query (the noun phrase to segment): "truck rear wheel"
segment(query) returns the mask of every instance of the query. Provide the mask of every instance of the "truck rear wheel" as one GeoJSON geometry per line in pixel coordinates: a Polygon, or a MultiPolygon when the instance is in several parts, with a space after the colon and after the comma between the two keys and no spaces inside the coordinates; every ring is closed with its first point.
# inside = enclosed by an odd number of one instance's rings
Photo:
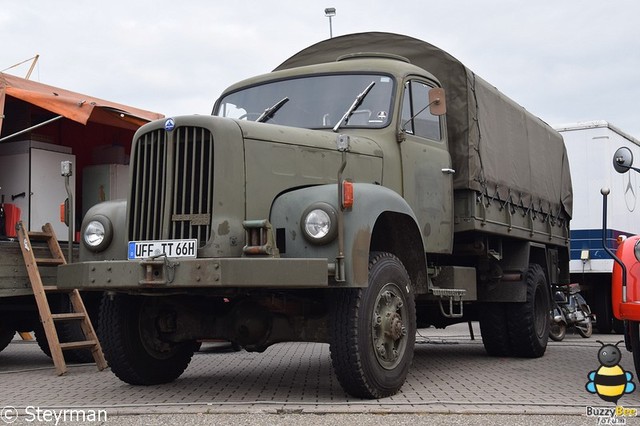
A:
{"type": "Polygon", "coordinates": [[[124,382],[135,385],[153,385],[171,382],[177,378],[184,372],[197,348],[196,342],[188,342],[175,344],[162,340],[157,330],[158,313],[160,310],[157,305],[152,306],[144,297],[138,297],[120,294],[111,297],[105,296],[102,300],[99,321],[99,333],[105,357],[115,375],[124,382]]]}
{"type": "Polygon", "coordinates": [[[415,342],[416,322],[415,304],[411,281],[407,272],[401,261],[391,253],[379,252],[370,254],[369,265],[369,284],[367,288],[341,289],[333,306],[332,322],[331,357],[337,377],[344,390],[351,395],[362,398],[381,398],[395,394],[401,387],[405,381],[413,356],[415,342]]]}
{"type": "Polygon", "coordinates": [[[6,348],[12,340],[16,332],[17,331],[6,322],[0,320],[0,352],[6,348]]]}
{"type": "Polygon", "coordinates": [[[485,350],[489,355],[503,357],[511,354],[507,324],[507,311],[505,303],[487,303],[482,306],[479,319],[482,339],[485,350]]]}
{"type": "Polygon", "coordinates": [[[537,264],[531,264],[525,274],[525,280],[527,287],[527,301],[523,303],[508,303],[507,314],[509,325],[508,329],[512,355],[521,357],[534,358],[543,356],[547,345],[550,327],[550,303],[549,289],[543,269],[537,264]]]}

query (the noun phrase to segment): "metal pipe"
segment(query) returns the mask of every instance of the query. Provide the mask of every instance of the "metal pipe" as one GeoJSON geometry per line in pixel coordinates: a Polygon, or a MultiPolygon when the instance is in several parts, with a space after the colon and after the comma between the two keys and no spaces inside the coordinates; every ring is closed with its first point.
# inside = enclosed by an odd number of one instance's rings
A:
{"type": "Polygon", "coordinates": [[[338,246],[339,252],[336,258],[336,265],[335,278],[336,282],[346,282],[344,259],[344,209],[343,205],[344,193],[342,175],[347,163],[347,154],[346,150],[342,150],[342,163],[338,173],[338,201],[339,205],[338,214],[338,246]]]}
{"type": "Polygon", "coordinates": [[[70,177],[68,174],[65,178],[65,187],[67,192],[68,202],[68,206],[67,215],[69,223],[68,224],[68,263],[73,263],[73,246],[75,226],[74,225],[74,215],[73,194],[70,185],[70,177]]]}
{"type": "Polygon", "coordinates": [[[1,138],[0,137],[0,142],[4,142],[5,140],[10,139],[14,137],[31,131],[35,129],[46,125],[58,120],[62,118],[65,118],[61,115],[58,116],[41,123],[28,128],[23,130],[1,138]]]}
{"type": "Polygon", "coordinates": [[[607,227],[607,197],[610,192],[610,188],[602,188],[600,191],[603,197],[603,210],[602,241],[604,249],[622,269],[622,302],[625,303],[627,302],[627,270],[626,266],[616,255],[611,249],[607,247],[606,241],[607,227]]]}

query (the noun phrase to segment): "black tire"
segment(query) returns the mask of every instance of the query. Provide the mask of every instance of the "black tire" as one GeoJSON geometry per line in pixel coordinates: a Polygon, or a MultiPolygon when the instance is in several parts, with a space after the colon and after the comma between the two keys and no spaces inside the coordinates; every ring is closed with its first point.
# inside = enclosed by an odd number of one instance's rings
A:
{"type": "Polygon", "coordinates": [[[563,322],[557,323],[552,321],[550,328],[549,336],[552,340],[557,341],[561,341],[565,338],[566,334],[566,324],[562,323],[563,322]]]}
{"type": "Polygon", "coordinates": [[[636,378],[640,376],[640,322],[636,321],[625,321],[625,326],[627,329],[625,334],[629,333],[628,334],[630,346],[633,356],[634,365],[636,373],[636,378]]]}
{"type": "Polygon", "coordinates": [[[98,325],[101,342],[105,357],[115,375],[124,382],[134,385],[153,385],[167,383],[176,379],[182,374],[189,364],[194,353],[198,348],[197,342],[189,342],[173,344],[160,340],[155,327],[154,309],[148,307],[148,298],[131,296],[122,294],[117,294],[112,297],[104,296],[102,300],[98,325]]]}
{"type": "Polygon", "coordinates": [[[617,334],[623,334],[624,332],[624,322],[614,317],[612,321],[612,325],[614,333],[617,334]]]}
{"type": "Polygon", "coordinates": [[[610,334],[613,328],[613,319],[611,297],[611,291],[610,284],[608,285],[598,282],[598,287],[594,294],[596,294],[593,306],[596,320],[595,321],[595,325],[599,333],[604,334],[610,334]]]}
{"type": "Polygon", "coordinates": [[[577,331],[580,336],[584,338],[590,338],[593,332],[593,322],[591,316],[590,308],[586,305],[581,305],[580,308],[585,316],[587,318],[583,322],[577,323],[575,326],[577,331]]]}
{"type": "Polygon", "coordinates": [[[507,315],[509,322],[508,329],[512,355],[520,357],[535,358],[543,356],[548,342],[550,325],[550,300],[549,289],[543,269],[537,264],[531,264],[525,274],[525,282],[527,286],[527,301],[523,303],[508,303],[507,315]]]}
{"type": "Polygon", "coordinates": [[[12,340],[16,332],[16,330],[4,321],[0,320],[0,352],[6,348],[12,340]]]}
{"type": "Polygon", "coordinates": [[[507,319],[507,309],[505,303],[486,303],[481,308],[479,314],[479,320],[482,339],[486,352],[491,356],[503,357],[511,355],[511,349],[509,339],[507,319]]]}
{"type": "Polygon", "coordinates": [[[331,358],[337,378],[345,391],[353,396],[361,398],[383,398],[397,393],[405,381],[413,358],[416,328],[415,300],[411,281],[407,272],[401,261],[391,253],[378,252],[370,254],[369,263],[369,283],[367,288],[340,289],[336,291],[336,299],[333,304],[332,321],[332,336],[330,346],[331,358]]]}
{"type": "MultiPolygon", "coordinates": [[[[56,329],[60,343],[79,341],[84,341],[86,339],[79,322],[75,321],[65,321],[56,323],[56,329]]],[[[48,296],[48,302],[52,313],[67,313],[72,312],[71,302],[69,298],[66,294],[54,294],[48,296]]],[[[81,349],[79,350],[72,350],[64,351],[63,354],[66,362],[75,363],[91,363],[95,362],[90,349],[81,349]]],[[[51,358],[51,353],[45,331],[40,321],[34,327],[34,333],[37,343],[44,354],[51,358]]]]}
{"type": "Polygon", "coordinates": [[[582,324],[576,324],[576,329],[579,335],[580,334],[582,338],[587,338],[591,337],[593,331],[592,322],[590,318],[589,318],[582,324]]]}

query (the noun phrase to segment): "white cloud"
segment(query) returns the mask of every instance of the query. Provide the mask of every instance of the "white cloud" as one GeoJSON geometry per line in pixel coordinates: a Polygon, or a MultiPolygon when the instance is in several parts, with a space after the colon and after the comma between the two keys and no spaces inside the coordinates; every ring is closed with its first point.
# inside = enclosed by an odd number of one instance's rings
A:
{"type": "MultiPolygon", "coordinates": [[[[506,0],[454,0],[447,2],[416,0],[393,2],[378,0],[295,1],[289,0],[264,2],[191,0],[180,3],[164,0],[89,2],[32,0],[28,2],[5,2],[0,12],[0,39],[14,41],[3,45],[1,69],[40,53],[39,67],[32,77],[46,83],[168,114],[209,113],[215,99],[223,89],[238,80],[269,71],[296,52],[329,36],[329,20],[324,15],[324,7],[336,7],[337,14],[332,20],[334,35],[365,31],[387,31],[405,34],[428,41],[446,50],[503,92],[549,123],[605,119],[640,139],[637,101],[640,97],[640,28],[637,24],[640,6],[635,0],[622,0],[608,3],[592,0],[517,2],[506,0]]],[[[18,75],[26,73],[27,65],[11,71],[18,75]]]]}

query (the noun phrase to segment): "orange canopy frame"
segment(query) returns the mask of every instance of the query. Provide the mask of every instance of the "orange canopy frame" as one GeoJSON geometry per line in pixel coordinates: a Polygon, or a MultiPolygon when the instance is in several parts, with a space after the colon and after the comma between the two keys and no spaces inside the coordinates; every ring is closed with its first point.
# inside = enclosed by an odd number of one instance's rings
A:
{"type": "Polygon", "coordinates": [[[127,129],[135,130],[147,122],[164,117],[164,115],[70,91],[25,79],[8,74],[0,73],[0,131],[5,118],[4,111],[6,96],[10,96],[39,107],[81,124],[86,125],[89,121],[127,129]]]}

